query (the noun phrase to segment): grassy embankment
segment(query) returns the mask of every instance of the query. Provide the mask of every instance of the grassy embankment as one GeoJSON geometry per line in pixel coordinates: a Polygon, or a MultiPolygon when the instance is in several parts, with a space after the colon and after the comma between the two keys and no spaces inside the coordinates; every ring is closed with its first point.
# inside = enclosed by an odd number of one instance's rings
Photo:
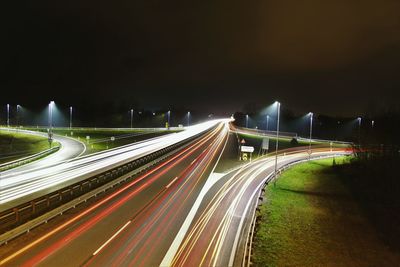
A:
{"type": "Polygon", "coordinates": [[[259,223],[255,237],[253,263],[257,266],[395,266],[400,263],[400,255],[382,239],[382,229],[375,227],[365,209],[365,198],[357,198],[348,187],[351,178],[345,175],[350,173],[345,170],[350,166],[348,160],[336,159],[338,165],[332,168],[332,159],[326,159],[300,164],[284,172],[277,182],[275,188],[272,184],[266,187],[266,202],[261,206],[259,223]]]}
{"type": "MultiPolygon", "coordinates": [[[[18,133],[4,130],[5,131],[0,131],[0,163],[3,163],[15,160],[49,149],[49,144],[47,138],[22,133],[18,133]]],[[[54,142],[52,146],[56,146],[59,144],[54,142]]]]}

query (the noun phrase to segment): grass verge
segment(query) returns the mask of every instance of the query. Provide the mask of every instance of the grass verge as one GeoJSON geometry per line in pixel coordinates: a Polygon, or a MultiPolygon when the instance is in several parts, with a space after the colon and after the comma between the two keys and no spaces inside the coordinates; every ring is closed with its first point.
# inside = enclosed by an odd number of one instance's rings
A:
{"type": "MultiPolygon", "coordinates": [[[[89,154],[133,143],[144,140],[174,132],[166,130],[164,131],[151,131],[132,129],[105,129],[83,128],[64,129],[54,128],[53,131],[54,133],[59,135],[68,136],[80,141],[84,142],[87,147],[87,149],[85,154],[89,154]],[[113,142],[111,139],[113,136],[113,142]],[[89,139],[86,138],[89,136],[89,139]]],[[[45,132],[48,130],[44,128],[28,128],[31,130],[41,131],[45,132]]]]}
{"type": "MultiPolygon", "coordinates": [[[[32,135],[28,134],[20,133],[9,131],[0,131],[0,163],[3,163],[15,160],[49,149],[49,144],[47,138],[32,135]]],[[[53,146],[59,145],[57,143],[53,143],[53,146]]]]}
{"type": "MultiPolygon", "coordinates": [[[[266,187],[266,202],[261,207],[259,214],[259,222],[254,241],[254,253],[252,259],[254,266],[396,266],[400,261],[400,256],[387,247],[353,196],[336,169],[332,165],[332,158],[300,164],[284,172],[277,182],[275,188],[272,184],[266,187]]],[[[347,160],[340,158],[335,161],[339,164],[347,164],[347,160]]]]}

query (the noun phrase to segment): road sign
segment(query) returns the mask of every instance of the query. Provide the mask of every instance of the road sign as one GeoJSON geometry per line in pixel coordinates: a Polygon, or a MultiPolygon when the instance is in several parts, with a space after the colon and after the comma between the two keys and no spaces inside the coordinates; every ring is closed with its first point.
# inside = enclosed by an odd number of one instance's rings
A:
{"type": "Polygon", "coordinates": [[[240,143],[243,144],[247,143],[246,142],[243,138],[240,143]]]}
{"type": "Polygon", "coordinates": [[[247,161],[248,160],[248,156],[247,155],[249,154],[245,153],[242,153],[242,159],[243,161],[247,161]]]}
{"type": "Polygon", "coordinates": [[[247,152],[251,153],[254,152],[254,147],[250,146],[241,146],[241,152],[247,152]]]}
{"type": "Polygon", "coordinates": [[[113,136],[109,139],[111,139],[111,141],[115,141],[115,137],[113,136]]]}
{"type": "Polygon", "coordinates": [[[262,149],[267,150],[269,149],[269,138],[263,138],[262,143],[262,149]]]}

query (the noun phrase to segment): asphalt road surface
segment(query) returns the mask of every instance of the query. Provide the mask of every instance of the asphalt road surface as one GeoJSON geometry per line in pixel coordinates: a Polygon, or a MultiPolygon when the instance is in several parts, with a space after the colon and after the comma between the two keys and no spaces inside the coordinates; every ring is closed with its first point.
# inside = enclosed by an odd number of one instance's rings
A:
{"type": "Polygon", "coordinates": [[[25,236],[32,238],[18,245],[18,240],[14,240],[15,249],[5,255],[1,255],[0,265],[16,266],[156,266],[160,264],[198,195],[222,152],[228,136],[228,128],[225,123],[221,123],[218,127],[208,133],[195,143],[179,152],[164,162],[120,187],[110,194],[98,199],[90,206],[80,210],[57,224],[51,226],[45,233],[35,234],[35,230],[25,236]]]}
{"type": "Polygon", "coordinates": [[[71,160],[61,162],[39,168],[5,174],[2,173],[0,181],[0,211],[12,208],[18,205],[63,188],[83,180],[105,172],[162,149],[194,137],[210,130],[220,123],[225,123],[227,120],[214,120],[192,126],[183,131],[149,139],[144,141],[108,150],[71,160]]]}
{"type": "MultiPolygon", "coordinates": [[[[46,157],[39,159],[27,164],[14,168],[1,172],[2,177],[3,176],[11,174],[18,174],[18,173],[31,170],[45,167],[78,157],[83,154],[86,150],[85,144],[77,140],[59,135],[54,135],[54,140],[60,143],[61,147],[59,150],[53,153],[46,157]]],[[[47,138],[47,134],[39,132],[18,130],[20,132],[22,131],[26,134],[30,134],[40,136],[47,138]]]]}
{"type": "MultiPolygon", "coordinates": [[[[265,180],[274,170],[274,158],[262,158],[223,175],[212,172],[225,148],[228,138],[228,127],[226,123],[221,124],[207,133],[203,137],[156,166],[87,205],[77,208],[73,211],[13,241],[5,249],[0,248],[0,265],[11,266],[188,266],[226,266],[241,265],[241,249],[243,233],[250,218],[250,211],[257,193],[265,180]]],[[[309,158],[308,153],[293,150],[292,154],[279,156],[278,166],[309,158]]],[[[330,151],[314,151],[311,157],[330,156],[350,153],[342,150],[330,151]]]]}
{"type": "MultiPolygon", "coordinates": [[[[162,265],[175,266],[241,266],[241,254],[236,252],[243,236],[243,231],[245,223],[250,221],[250,207],[257,196],[257,193],[267,177],[274,172],[275,159],[272,157],[255,161],[225,175],[217,177],[214,185],[208,190],[196,215],[178,248],[171,247],[169,252],[174,256],[164,260],[162,265]]],[[[308,159],[309,155],[303,152],[279,157],[278,166],[302,160],[308,159]]],[[[314,158],[345,154],[350,153],[343,151],[335,151],[331,152],[327,151],[314,152],[310,158],[314,158]]]]}

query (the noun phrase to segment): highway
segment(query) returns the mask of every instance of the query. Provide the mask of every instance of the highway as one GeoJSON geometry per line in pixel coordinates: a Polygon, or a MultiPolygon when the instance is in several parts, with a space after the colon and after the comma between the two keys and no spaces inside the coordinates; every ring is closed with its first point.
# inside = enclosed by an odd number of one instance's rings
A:
{"type": "MultiPolygon", "coordinates": [[[[135,144],[56,165],[42,170],[57,170],[52,177],[66,177],[83,167],[83,171],[90,165],[95,171],[104,166],[111,166],[147,153],[202,132],[206,133],[187,147],[183,148],[164,161],[110,192],[76,208],[72,211],[41,226],[13,242],[12,246],[6,245],[5,249],[0,249],[0,265],[11,266],[179,266],[236,266],[241,264],[244,244],[243,236],[248,227],[252,208],[257,194],[264,182],[274,172],[274,157],[261,158],[224,174],[212,173],[227,144],[229,129],[228,122],[219,120],[193,127],[179,133],[158,137],[135,144]],[[66,176],[61,175],[58,169],[61,165],[61,172],[69,172],[66,176]],[[73,163],[69,170],[64,166],[73,163]],[[76,160],[82,165],[75,165],[76,160]]],[[[302,150],[291,149],[279,156],[278,167],[309,158],[309,154],[302,150]]],[[[341,149],[314,149],[311,158],[339,155],[345,155],[352,152],[341,149]]],[[[35,181],[27,180],[26,186],[35,181]]]]}
{"type": "Polygon", "coordinates": [[[108,194],[101,197],[87,206],[78,208],[73,212],[43,226],[45,229],[37,229],[24,236],[29,239],[22,242],[16,241],[13,245],[13,250],[1,255],[0,265],[15,266],[156,266],[160,264],[197,197],[224,150],[228,136],[228,125],[219,121],[217,127],[210,130],[203,137],[156,166],[108,194]]]}
{"type": "MultiPolygon", "coordinates": [[[[259,191],[265,180],[268,176],[274,172],[274,157],[270,157],[255,161],[229,173],[215,179],[215,183],[207,192],[188,231],[180,231],[179,235],[184,235],[182,241],[170,247],[168,253],[162,262],[162,266],[241,266],[241,257],[242,253],[236,253],[237,249],[244,246],[244,242],[242,239],[245,226],[250,220],[249,208],[253,205],[259,191]]],[[[278,162],[278,166],[282,166],[286,164],[302,160],[308,159],[308,153],[303,152],[290,155],[280,156],[278,162]]],[[[349,154],[350,152],[339,150],[331,152],[322,150],[313,152],[312,158],[349,154]]]]}
{"type": "Polygon", "coordinates": [[[184,131],[170,134],[150,139],[130,145],[128,145],[67,161],[55,163],[42,168],[31,169],[24,171],[15,171],[11,173],[2,175],[0,181],[0,211],[2,211],[35,198],[72,184],[82,180],[104,172],[109,169],[117,167],[164,148],[196,136],[209,130],[225,120],[213,120],[189,127],[184,131]]]}
{"type": "MultiPolygon", "coordinates": [[[[59,150],[53,153],[46,157],[39,159],[27,164],[1,172],[0,173],[0,178],[15,173],[19,173],[41,168],[52,165],[81,156],[86,150],[85,144],[72,138],[66,137],[59,135],[54,135],[53,137],[55,141],[59,142],[61,146],[59,150]]],[[[47,138],[47,133],[23,130],[19,129],[2,128],[0,130],[9,131],[21,132],[25,134],[35,135],[47,138]]]]}

